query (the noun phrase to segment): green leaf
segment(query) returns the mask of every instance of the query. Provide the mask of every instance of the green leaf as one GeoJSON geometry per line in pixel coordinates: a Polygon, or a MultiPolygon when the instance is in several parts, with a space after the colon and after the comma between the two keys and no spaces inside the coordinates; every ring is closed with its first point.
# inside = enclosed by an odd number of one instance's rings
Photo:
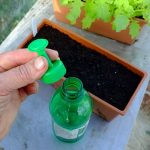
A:
{"type": "Polygon", "coordinates": [[[143,14],[143,18],[146,20],[149,25],[150,25],[150,10],[148,11],[147,9],[143,14]]]}
{"type": "Polygon", "coordinates": [[[91,17],[87,15],[83,18],[82,23],[82,25],[83,29],[87,29],[90,28],[91,24],[93,23],[95,19],[91,18],[91,17]]]}
{"type": "Polygon", "coordinates": [[[130,31],[130,34],[133,39],[137,37],[139,34],[140,30],[140,26],[137,22],[136,20],[133,20],[130,25],[129,27],[130,31]]]}
{"type": "Polygon", "coordinates": [[[77,19],[80,15],[81,11],[81,7],[83,6],[83,2],[80,1],[82,0],[77,0],[73,1],[70,5],[70,11],[66,17],[68,18],[66,19],[69,19],[71,24],[75,24],[77,19]]]}
{"type": "Polygon", "coordinates": [[[66,17],[70,22],[70,24],[75,24],[76,22],[76,17],[74,17],[72,13],[71,14],[71,10],[70,12],[66,17]]]}
{"type": "Polygon", "coordinates": [[[150,0],[144,0],[144,4],[146,5],[150,5],[150,0]]]}
{"type": "Polygon", "coordinates": [[[66,5],[69,4],[69,0],[60,0],[60,4],[62,5],[66,5]]]}
{"type": "Polygon", "coordinates": [[[108,4],[101,1],[99,1],[99,4],[98,2],[96,10],[97,18],[98,20],[99,18],[103,20],[105,22],[109,22],[110,21],[112,16],[109,9],[109,5],[108,4]]]}
{"type": "Polygon", "coordinates": [[[80,15],[81,10],[79,9],[81,8],[72,8],[66,17],[67,17],[67,20],[68,18],[71,24],[75,24],[77,19],[80,15]]]}
{"type": "Polygon", "coordinates": [[[91,0],[87,0],[85,4],[84,9],[86,13],[85,15],[87,15],[91,17],[91,18],[95,18],[96,17],[96,13],[97,9],[96,3],[92,3],[94,2],[91,0]]]}
{"type": "Polygon", "coordinates": [[[123,7],[125,5],[126,6],[128,2],[128,0],[114,0],[114,5],[115,5],[119,8],[123,7]]]}
{"type": "MultiPolygon", "coordinates": [[[[61,4],[69,7],[71,9],[66,17],[70,20],[71,24],[75,24],[77,19],[80,15],[81,11],[81,7],[84,9],[85,13],[85,15],[82,21],[83,28],[89,28],[93,22],[97,19],[100,19],[104,21],[105,22],[111,22],[112,18],[114,18],[112,25],[112,28],[117,31],[115,32],[121,32],[119,31],[124,30],[128,27],[130,20],[132,20],[136,17],[142,16],[150,25],[150,0],[60,0],[60,2],[61,4]]],[[[131,33],[133,30],[132,28],[131,33]]]]}
{"type": "Polygon", "coordinates": [[[81,12],[80,8],[74,8],[76,7],[72,8],[66,17],[68,18],[66,19],[69,19],[71,24],[75,24],[77,19],[80,15],[81,12]]]}
{"type": "Polygon", "coordinates": [[[113,22],[113,26],[116,31],[116,32],[120,32],[121,30],[125,30],[127,27],[129,23],[129,17],[128,19],[127,15],[118,15],[116,16],[115,17],[115,18],[113,22]]]}
{"type": "Polygon", "coordinates": [[[95,21],[96,17],[96,11],[97,7],[95,2],[94,4],[92,0],[87,0],[84,6],[85,14],[85,16],[82,20],[82,27],[83,29],[87,29],[90,28],[91,24],[95,21]]]}

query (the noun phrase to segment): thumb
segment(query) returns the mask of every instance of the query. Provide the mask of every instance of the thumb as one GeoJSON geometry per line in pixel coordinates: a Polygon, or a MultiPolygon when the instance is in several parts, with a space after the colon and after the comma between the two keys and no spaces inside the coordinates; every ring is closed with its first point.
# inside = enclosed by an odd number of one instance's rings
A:
{"type": "Polygon", "coordinates": [[[36,59],[32,60],[29,62],[25,64],[12,69],[0,74],[0,81],[1,85],[0,86],[0,90],[6,92],[6,93],[11,91],[17,89],[21,88],[27,85],[32,83],[37,80],[41,78],[42,76],[46,71],[48,67],[48,65],[46,59],[43,57],[37,57],[36,59]]]}

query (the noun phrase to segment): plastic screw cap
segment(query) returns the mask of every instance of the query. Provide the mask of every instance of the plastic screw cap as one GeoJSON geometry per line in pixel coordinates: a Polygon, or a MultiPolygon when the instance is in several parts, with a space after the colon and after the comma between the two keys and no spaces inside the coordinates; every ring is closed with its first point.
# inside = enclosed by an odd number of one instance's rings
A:
{"type": "Polygon", "coordinates": [[[48,63],[48,69],[44,75],[43,75],[41,79],[44,83],[49,84],[51,84],[60,80],[66,73],[66,69],[63,63],[60,59],[57,60],[52,62],[46,52],[45,49],[47,47],[48,43],[49,42],[45,39],[39,39],[32,41],[28,46],[28,50],[31,52],[35,52],[39,55],[37,56],[42,56],[46,58],[48,63]]]}

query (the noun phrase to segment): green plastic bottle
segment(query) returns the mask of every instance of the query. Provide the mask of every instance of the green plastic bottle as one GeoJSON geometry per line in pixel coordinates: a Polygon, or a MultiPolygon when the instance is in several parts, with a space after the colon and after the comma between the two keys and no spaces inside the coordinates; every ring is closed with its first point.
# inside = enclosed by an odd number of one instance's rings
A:
{"type": "Polygon", "coordinates": [[[53,131],[56,137],[62,141],[69,142],[75,142],[79,140],[84,134],[87,126],[89,122],[91,114],[92,114],[92,102],[91,98],[88,93],[83,87],[82,81],[75,77],[71,77],[66,79],[61,87],[57,89],[52,98],[49,105],[50,112],[52,117],[52,121],[53,131]]]}

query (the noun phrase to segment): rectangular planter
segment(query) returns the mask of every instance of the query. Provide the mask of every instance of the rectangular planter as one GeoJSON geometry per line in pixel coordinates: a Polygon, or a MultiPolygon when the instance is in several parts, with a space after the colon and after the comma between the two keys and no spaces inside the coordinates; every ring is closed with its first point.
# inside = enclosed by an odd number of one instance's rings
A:
{"type": "MultiPolygon", "coordinates": [[[[106,23],[99,19],[97,20],[96,20],[88,30],[89,31],[94,33],[99,34],[112,39],[128,44],[130,44],[134,43],[136,39],[132,39],[129,33],[129,28],[120,32],[115,32],[117,31],[112,30],[112,24],[110,23],[106,23]]],[[[60,5],[59,0],[53,0],[53,6],[54,12],[56,19],[60,21],[65,23],[70,24],[69,20],[66,17],[67,13],[68,15],[69,9],[67,7],[63,6],[60,5]]],[[[82,28],[82,24],[81,22],[84,16],[84,12],[83,9],[80,16],[77,20],[76,24],[73,26],[79,27],[77,28],[82,28]]],[[[141,19],[138,19],[136,20],[140,22],[141,30],[144,25],[145,25],[145,21],[141,19]]]]}
{"type": "MultiPolygon", "coordinates": [[[[48,20],[44,19],[40,25],[38,27],[38,32],[44,25],[49,26],[55,29],[56,29],[62,33],[63,33],[68,36],[75,41],[76,41],[82,45],[89,48],[93,51],[95,51],[106,57],[108,59],[114,62],[116,62],[122,66],[126,69],[129,70],[140,77],[140,81],[137,86],[124,110],[121,110],[108,103],[102,99],[96,96],[89,92],[93,100],[93,106],[94,104],[93,110],[94,112],[106,120],[110,121],[111,120],[118,115],[126,115],[124,114],[128,111],[129,107],[134,100],[134,99],[140,88],[147,75],[146,73],[139,69],[133,66],[124,60],[101,47],[82,37],[74,33],[69,30],[65,29],[57,24],[54,23],[48,20]]],[[[28,42],[32,40],[33,37],[32,32],[23,42],[19,47],[19,48],[23,48],[28,42]]],[[[61,81],[55,84],[57,85],[54,86],[59,86],[61,83],[61,81]]],[[[62,80],[64,80],[63,78],[62,80]]]]}

